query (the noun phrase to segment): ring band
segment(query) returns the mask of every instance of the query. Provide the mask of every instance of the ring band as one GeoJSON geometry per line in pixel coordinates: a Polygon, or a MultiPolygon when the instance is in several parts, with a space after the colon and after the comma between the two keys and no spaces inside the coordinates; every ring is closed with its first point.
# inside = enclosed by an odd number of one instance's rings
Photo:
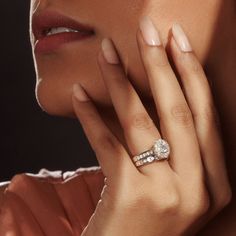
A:
{"type": "Polygon", "coordinates": [[[149,157],[145,158],[139,160],[135,162],[136,167],[137,167],[141,166],[145,164],[152,163],[154,161],[155,161],[156,158],[153,156],[147,156],[149,157]]]}
{"type": "Polygon", "coordinates": [[[150,149],[143,152],[138,155],[136,155],[132,158],[134,162],[137,167],[147,164],[149,164],[155,161],[166,160],[168,160],[170,152],[170,148],[168,142],[163,139],[159,139],[155,141],[154,144],[150,149]]]}
{"type": "Polygon", "coordinates": [[[151,156],[149,155],[154,155],[154,153],[152,149],[148,150],[144,152],[143,152],[140,154],[133,157],[133,161],[135,162],[146,157],[151,156]]]}

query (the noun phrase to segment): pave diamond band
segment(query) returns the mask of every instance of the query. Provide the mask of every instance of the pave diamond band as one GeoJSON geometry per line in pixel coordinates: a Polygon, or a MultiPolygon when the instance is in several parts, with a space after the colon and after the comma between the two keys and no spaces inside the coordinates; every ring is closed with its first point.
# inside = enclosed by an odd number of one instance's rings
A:
{"type": "Polygon", "coordinates": [[[150,150],[144,152],[140,154],[133,157],[133,161],[135,162],[139,160],[149,156],[154,155],[154,151],[150,149],[150,150]]]}
{"type": "Polygon", "coordinates": [[[170,150],[169,144],[163,139],[159,139],[155,141],[153,146],[149,150],[145,151],[140,154],[135,156],[132,158],[136,166],[140,166],[151,163],[155,161],[166,160],[169,158],[170,150]]]}
{"type": "Polygon", "coordinates": [[[142,165],[150,163],[156,160],[157,159],[153,156],[148,156],[148,157],[141,159],[135,162],[135,164],[138,168],[138,166],[142,166],[142,165]]]}

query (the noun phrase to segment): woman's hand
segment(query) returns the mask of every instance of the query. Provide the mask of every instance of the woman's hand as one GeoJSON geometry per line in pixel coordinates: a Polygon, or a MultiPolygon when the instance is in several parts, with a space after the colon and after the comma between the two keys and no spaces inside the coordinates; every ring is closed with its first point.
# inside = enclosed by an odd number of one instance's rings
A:
{"type": "Polygon", "coordinates": [[[155,31],[150,20],[143,18],[141,29],[137,31],[137,40],[142,60],[146,71],[158,114],[161,129],[158,130],[131,84],[125,75],[124,71],[115,53],[112,49],[112,43],[107,38],[103,43],[104,53],[99,53],[98,60],[106,87],[109,93],[124,133],[129,150],[123,146],[105,124],[93,103],[81,86],[74,86],[74,95],[72,99],[77,117],[80,121],[101,166],[103,172],[106,177],[106,182],[96,209],[82,235],[90,236],[143,235],[148,236],[194,234],[228,203],[231,197],[231,192],[224,163],[224,156],[213,99],[205,73],[180,26],[176,24],[172,27],[172,33],[169,43],[171,57],[175,66],[176,74],[172,69],[165,50],[158,35],[155,31]],[[145,165],[137,168],[132,161],[131,157],[149,149],[153,142],[160,137],[164,138],[170,144],[171,150],[169,161],[160,161],[145,165]],[[179,76],[180,84],[176,78],[179,76]]]}

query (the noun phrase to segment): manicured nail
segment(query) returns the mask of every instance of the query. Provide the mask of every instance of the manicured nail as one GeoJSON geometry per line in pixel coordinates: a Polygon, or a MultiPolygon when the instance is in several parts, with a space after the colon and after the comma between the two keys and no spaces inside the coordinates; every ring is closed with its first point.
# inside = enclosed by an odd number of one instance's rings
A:
{"type": "Polygon", "coordinates": [[[74,84],[73,87],[73,93],[76,98],[81,102],[85,102],[90,100],[88,96],[82,87],[78,84],[74,84]]]}
{"type": "Polygon", "coordinates": [[[192,48],[188,39],[185,33],[184,32],[183,28],[177,23],[174,23],[172,27],[172,33],[178,45],[183,52],[191,52],[192,50],[192,48]]]}
{"type": "Polygon", "coordinates": [[[150,17],[146,16],[142,16],[139,22],[139,26],[142,33],[144,39],[146,43],[150,46],[160,46],[162,44],[161,41],[159,34],[152,21],[150,17]]]}
{"type": "Polygon", "coordinates": [[[111,64],[119,64],[119,59],[115,49],[113,43],[110,39],[106,38],[103,39],[101,44],[104,56],[107,62],[111,64]]]}

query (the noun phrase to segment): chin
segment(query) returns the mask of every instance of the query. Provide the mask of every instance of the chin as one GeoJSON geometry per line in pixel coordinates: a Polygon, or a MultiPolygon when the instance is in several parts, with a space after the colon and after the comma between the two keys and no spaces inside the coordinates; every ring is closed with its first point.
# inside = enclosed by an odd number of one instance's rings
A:
{"type": "MultiPolygon", "coordinates": [[[[81,84],[97,107],[103,110],[109,109],[113,106],[108,92],[104,83],[100,69],[97,62],[97,53],[98,49],[96,45],[91,45],[91,47],[85,47],[80,50],[77,50],[76,44],[71,44],[63,47],[55,52],[47,55],[35,55],[35,68],[37,77],[36,96],[38,103],[42,110],[50,115],[74,118],[75,116],[71,98],[73,85],[75,83],[81,84]]],[[[135,43],[131,45],[126,45],[119,51],[126,51],[126,53],[120,55],[130,79],[137,90],[144,96],[150,96],[150,91],[144,68],[135,43]]]]}
{"type": "Polygon", "coordinates": [[[76,118],[76,117],[72,103],[73,83],[80,83],[85,89],[91,99],[96,106],[103,109],[108,109],[112,107],[112,103],[109,95],[102,81],[101,77],[97,76],[96,78],[87,76],[85,76],[86,80],[78,78],[74,81],[68,80],[62,80],[61,83],[59,77],[55,80],[45,78],[41,79],[37,78],[37,83],[35,93],[38,104],[42,110],[50,115],[55,116],[71,118],[76,118]],[[97,82],[90,82],[95,81],[97,82]]]}
{"type": "Polygon", "coordinates": [[[55,116],[71,118],[75,118],[76,117],[74,113],[72,103],[71,101],[72,89],[68,87],[63,89],[63,90],[59,89],[55,89],[55,87],[50,86],[48,83],[42,80],[38,80],[35,91],[35,93],[38,104],[43,111],[50,115],[55,116]]]}

